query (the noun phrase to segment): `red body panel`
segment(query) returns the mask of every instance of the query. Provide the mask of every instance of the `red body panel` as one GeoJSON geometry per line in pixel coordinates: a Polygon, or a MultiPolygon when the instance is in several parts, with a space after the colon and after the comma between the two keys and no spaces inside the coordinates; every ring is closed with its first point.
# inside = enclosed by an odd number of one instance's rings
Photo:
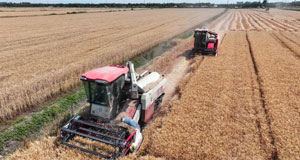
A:
{"type": "Polygon", "coordinates": [[[126,111],[126,113],[128,113],[131,118],[133,118],[136,111],[136,107],[128,107],[126,111]]]}
{"type": "Polygon", "coordinates": [[[214,48],[214,43],[208,43],[207,48],[210,49],[214,48]]]}
{"type": "Polygon", "coordinates": [[[90,80],[100,80],[108,82],[112,82],[113,81],[122,75],[128,73],[129,70],[128,67],[117,65],[112,65],[108,66],[92,70],[82,75],[82,77],[84,77],[90,80]]]}
{"type": "Polygon", "coordinates": [[[147,108],[145,111],[145,117],[144,122],[147,123],[152,117],[154,113],[154,108],[155,102],[154,102],[148,107],[147,108]]]}
{"type": "Polygon", "coordinates": [[[134,131],[134,132],[130,134],[130,135],[126,140],[124,144],[126,144],[129,140],[130,142],[125,146],[123,144],[122,148],[124,148],[125,147],[125,148],[122,153],[122,155],[126,155],[130,149],[130,147],[134,140],[133,139],[136,134],[136,131],[134,131]]]}

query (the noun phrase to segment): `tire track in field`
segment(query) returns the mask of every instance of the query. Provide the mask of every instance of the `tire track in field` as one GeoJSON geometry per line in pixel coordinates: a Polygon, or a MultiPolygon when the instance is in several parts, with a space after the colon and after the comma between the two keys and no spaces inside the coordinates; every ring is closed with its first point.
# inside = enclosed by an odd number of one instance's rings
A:
{"type": "Polygon", "coordinates": [[[295,57],[299,60],[300,60],[300,54],[299,50],[296,50],[289,45],[283,40],[282,39],[281,37],[274,33],[272,33],[271,36],[282,45],[282,47],[289,49],[289,50],[293,55],[295,57]]]}
{"type": "Polygon", "coordinates": [[[269,111],[266,106],[265,98],[265,94],[263,89],[262,88],[262,79],[260,76],[259,69],[258,71],[257,64],[255,58],[253,54],[251,43],[248,36],[248,32],[246,32],[246,37],[249,48],[249,50],[252,61],[256,76],[257,84],[258,82],[259,88],[260,100],[262,105],[260,106],[263,108],[266,120],[267,120],[268,129],[269,131],[269,135],[271,139],[271,143],[273,147],[273,149],[270,159],[275,160],[279,159],[278,158],[278,150],[276,146],[275,138],[271,125],[271,121],[269,113],[269,111]]]}
{"type": "MultiPolygon", "coordinates": [[[[269,132],[267,128],[268,125],[264,109],[262,106],[261,98],[259,88],[259,84],[257,78],[257,76],[251,55],[249,44],[247,43],[246,34],[245,35],[245,39],[247,44],[248,50],[247,54],[249,58],[247,65],[250,72],[251,73],[249,77],[250,77],[251,81],[252,97],[253,104],[255,104],[252,108],[254,112],[254,114],[256,118],[255,122],[258,130],[259,141],[260,143],[260,147],[266,154],[265,160],[266,159],[270,159],[268,158],[272,156],[267,153],[272,153],[270,152],[272,149],[272,145],[270,139],[269,132]]],[[[246,33],[248,32],[243,32],[246,33]]]]}

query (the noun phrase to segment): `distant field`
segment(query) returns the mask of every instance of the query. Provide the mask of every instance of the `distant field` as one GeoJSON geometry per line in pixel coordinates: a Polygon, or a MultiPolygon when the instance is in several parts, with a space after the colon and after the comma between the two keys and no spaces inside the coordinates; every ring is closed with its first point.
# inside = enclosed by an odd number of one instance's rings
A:
{"type": "MultiPolygon", "coordinates": [[[[131,11],[131,8],[59,8],[47,7],[27,8],[8,8],[0,7],[0,18],[4,18],[21,17],[40,16],[58,15],[63,14],[72,14],[87,13],[91,13],[110,12],[127,11],[131,11]]],[[[144,8],[135,8],[132,10],[144,10],[144,8]]]]}
{"type": "MultiPolygon", "coordinates": [[[[156,9],[154,10],[145,10],[122,12],[112,12],[48,16],[25,17],[1,18],[0,29],[0,97],[0,119],[4,120],[12,117],[17,114],[35,106],[39,103],[46,100],[52,96],[68,90],[74,87],[78,84],[80,75],[90,69],[110,64],[119,63],[134,57],[139,54],[164,41],[222,12],[225,9],[156,9]],[[205,13],[211,13],[208,17],[205,13]]],[[[35,8],[32,12],[28,7],[24,13],[36,12],[35,8]]]]}
{"type": "Polygon", "coordinates": [[[227,15],[226,19],[231,22],[231,24],[229,28],[231,30],[246,30],[267,31],[283,31],[296,32],[300,31],[300,16],[299,12],[293,11],[288,11],[275,9],[271,9],[268,13],[263,10],[253,10],[239,9],[237,10],[233,10],[227,15]]]}

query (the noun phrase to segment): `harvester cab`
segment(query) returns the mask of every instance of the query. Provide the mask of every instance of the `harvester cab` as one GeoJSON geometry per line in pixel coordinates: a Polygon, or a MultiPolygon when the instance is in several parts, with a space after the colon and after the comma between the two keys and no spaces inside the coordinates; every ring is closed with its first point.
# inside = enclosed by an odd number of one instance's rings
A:
{"type": "Polygon", "coordinates": [[[89,104],[89,108],[84,112],[77,115],[61,128],[60,134],[62,141],[62,143],[70,147],[78,149],[82,151],[97,155],[104,158],[112,159],[132,153],[138,150],[143,140],[142,130],[144,125],[152,118],[157,107],[162,101],[166,84],[166,80],[163,75],[161,75],[156,72],[151,72],[146,71],[140,75],[135,72],[133,64],[131,62],[127,62],[125,66],[116,65],[112,65],[92,70],[84,74],[80,78],[83,82],[89,104]],[[90,143],[87,143],[86,138],[90,143]]]}
{"type": "Polygon", "coordinates": [[[206,29],[195,29],[194,34],[194,47],[192,51],[194,53],[192,54],[201,53],[201,55],[212,55],[217,56],[218,44],[218,34],[214,32],[210,31],[206,29]]]}
{"type": "Polygon", "coordinates": [[[114,118],[120,109],[120,103],[122,100],[123,93],[122,91],[124,87],[125,83],[125,76],[128,71],[127,67],[115,65],[116,66],[108,66],[101,68],[93,70],[82,75],[81,79],[83,82],[87,97],[87,100],[90,104],[90,117],[96,120],[108,121],[114,118]],[[103,75],[100,79],[98,73],[100,73],[103,75]]]}

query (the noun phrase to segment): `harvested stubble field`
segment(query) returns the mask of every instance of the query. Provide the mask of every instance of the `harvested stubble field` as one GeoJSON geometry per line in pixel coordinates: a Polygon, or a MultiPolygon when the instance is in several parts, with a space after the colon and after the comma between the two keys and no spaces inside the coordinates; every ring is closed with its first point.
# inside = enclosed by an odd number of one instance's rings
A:
{"type": "Polygon", "coordinates": [[[271,133],[273,138],[273,144],[278,152],[278,157],[281,159],[300,159],[300,91],[300,57],[295,55],[297,54],[276,38],[270,33],[250,32],[248,36],[256,62],[260,82],[262,89],[262,95],[264,99],[264,105],[269,117],[271,133]],[[269,50],[261,49],[265,47],[269,50]]]}
{"type": "Polygon", "coordinates": [[[181,96],[180,100],[175,102],[170,105],[170,112],[165,116],[157,119],[146,133],[150,132],[152,135],[146,146],[146,153],[155,156],[171,159],[236,159],[266,159],[270,158],[274,149],[271,143],[268,124],[262,103],[260,100],[259,87],[258,83],[245,32],[229,32],[225,37],[218,57],[196,57],[193,72],[180,87],[180,92],[181,96]]]}
{"type": "Polygon", "coordinates": [[[271,10],[270,12],[265,12],[262,10],[260,10],[238,9],[240,10],[231,10],[231,11],[225,18],[232,23],[229,27],[230,30],[246,30],[267,31],[279,31],[298,32],[300,29],[300,15],[298,12],[294,11],[290,11],[274,10],[276,11],[271,10]]]}
{"type": "Polygon", "coordinates": [[[146,10],[127,12],[122,12],[93,13],[73,15],[46,16],[11,18],[5,18],[1,19],[0,28],[0,79],[2,83],[0,83],[0,119],[5,120],[13,117],[17,114],[35,106],[39,103],[48,99],[55,95],[68,90],[76,86],[79,81],[78,77],[86,71],[97,66],[119,63],[134,57],[160,43],[222,12],[225,9],[161,9],[159,10],[146,10]],[[208,12],[212,12],[209,16],[202,16],[208,12]]]}
{"type": "MultiPolygon", "coordinates": [[[[199,57],[194,64],[193,73],[183,81],[180,87],[180,100],[170,104],[170,112],[163,116],[156,119],[154,123],[146,130],[146,137],[150,137],[146,141],[140,154],[171,159],[300,159],[300,124],[299,120],[300,114],[300,73],[299,42],[298,22],[283,23],[279,26],[275,26],[271,21],[281,21],[282,19],[268,18],[267,22],[259,16],[268,16],[260,11],[239,10],[229,12],[226,19],[232,19],[228,29],[241,31],[227,33],[220,50],[219,57],[199,57]],[[262,24],[257,28],[247,21],[242,22],[245,13],[255,18],[255,24],[262,24]],[[244,30],[258,30],[246,32],[244,30]]],[[[284,19],[290,20],[296,16],[284,19]]],[[[282,17],[286,13],[282,11],[282,17]]]]}
{"type": "MultiPolygon", "coordinates": [[[[190,61],[191,65],[191,72],[178,86],[179,99],[166,106],[160,114],[145,130],[145,141],[137,155],[131,155],[120,159],[245,159],[300,159],[300,71],[299,42],[297,41],[300,37],[297,27],[298,23],[291,20],[299,15],[289,16],[290,11],[286,11],[265,13],[260,10],[232,10],[223,17],[223,21],[215,25],[216,31],[237,30],[238,25],[241,31],[233,31],[227,32],[222,42],[218,57],[197,57],[190,61]],[[277,17],[290,16],[285,19],[291,22],[285,24],[284,19],[267,17],[274,14],[281,14],[277,17]],[[273,25],[271,21],[282,22],[281,27],[273,25]],[[252,20],[254,26],[248,21],[243,20],[243,17],[251,17],[245,20],[252,20]],[[265,16],[269,21],[265,21],[259,16],[265,16]],[[290,28],[284,31],[283,27],[290,28]]],[[[25,147],[12,155],[9,159],[50,159],[62,159],[62,156],[74,159],[98,158],[57,144],[54,136],[37,141],[26,143],[25,147]]],[[[191,48],[190,40],[188,40],[187,50],[191,48]]]]}
{"type": "Polygon", "coordinates": [[[300,159],[300,128],[299,124],[300,100],[300,60],[291,49],[287,48],[272,35],[275,33],[263,32],[231,32],[226,35],[224,40],[218,57],[200,57],[196,60],[194,73],[184,81],[180,89],[181,99],[171,104],[171,111],[165,116],[157,119],[150,127],[145,134],[152,138],[146,141],[145,150],[143,154],[147,154],[158,157],[167,157],[167,159],[300,159]]]}

